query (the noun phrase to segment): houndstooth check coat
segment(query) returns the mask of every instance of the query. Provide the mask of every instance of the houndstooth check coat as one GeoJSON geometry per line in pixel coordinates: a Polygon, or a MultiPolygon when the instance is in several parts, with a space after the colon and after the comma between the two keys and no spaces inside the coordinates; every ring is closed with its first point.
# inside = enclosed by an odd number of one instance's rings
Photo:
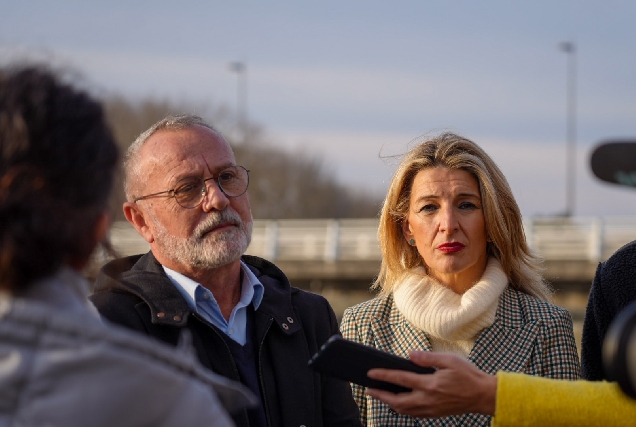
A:
{"type": "MultiPolygon", "coordinates": [[[[480,333],[468,358],[472,362],[483,371],[493,374],[499,371],[519,372],[551,378],[572,380],[580,378],[580,365],[573,332],[572,318],[568,311],[508,287],[499,299],[494,323],[480,333]]],[[[427,334],[407,321],[394,304],[393,297],[378,297],[345,310],[341,326],[343,337],[407,358],[409,350],[417,349],[431,351],[431,345],[427,334]]],[[[371,426],[489,426],[491,417],[477,414],[469,414],[439,418],[419,419],[398,414],[382,402],[365,395],[365,388],[352,383],[354,397],[360,409],[363,425],[371,426]]]]}

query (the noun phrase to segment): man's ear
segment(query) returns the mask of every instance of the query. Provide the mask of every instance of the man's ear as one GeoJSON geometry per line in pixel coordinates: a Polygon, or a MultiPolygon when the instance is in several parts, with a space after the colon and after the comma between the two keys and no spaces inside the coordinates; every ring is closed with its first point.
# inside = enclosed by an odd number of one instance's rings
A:
{"type": "Polygon", "coordinates": [[[136,203],[130,202],[125,202],[123,205],[123,211],[126,218],[134,227],[141,236],[150,244],[154,242],[154,236],[151,229],[146,221],[145,214],[139,207],[136,203]]]}

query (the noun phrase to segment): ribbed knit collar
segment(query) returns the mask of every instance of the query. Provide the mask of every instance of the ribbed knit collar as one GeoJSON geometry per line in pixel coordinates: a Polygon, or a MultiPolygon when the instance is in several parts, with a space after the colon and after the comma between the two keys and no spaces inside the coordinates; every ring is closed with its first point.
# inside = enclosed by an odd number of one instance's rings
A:
{"type": "Polygon", "coordinates": [[[491,257],[480,280],[462,295],[458,294],[425,274],[423,267],[417,268],[408,273],[401,281],[396,284],[393,291],[395,304],[399,310],[409,322],[428,333],[431,337],[451,341],[466,340],[471,341],[484,329],[493,324],[500,296],[506,288],[508,281],[499,261],[491,257]]]}

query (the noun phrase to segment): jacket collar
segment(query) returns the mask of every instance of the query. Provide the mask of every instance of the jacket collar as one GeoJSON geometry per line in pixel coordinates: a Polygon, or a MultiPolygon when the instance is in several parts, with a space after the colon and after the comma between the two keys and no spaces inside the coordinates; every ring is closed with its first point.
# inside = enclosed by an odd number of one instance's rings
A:
{"type": "Polygon", "coordinates": [[[419,350],[431,351],[432,347],[429,338],[425,332],[420,329],[415,327],[407,320],[394,303],[392,294],[386,298],[382,312],[377,316],[373,318],[371,327],[377,339],[376,347],[380,349],[408,359],[410,350],[418,349],[419,350]]]}
{"type": "Polygon", "coordinates": [[[261,258],[254,256],[245,255],[241,258],[264,286],[264,292],[261,304],[256,312],[257,316],[267,316],[273,319],[283,333],[289,335],[301,329],[300,321],[294,310],[291,299],[292,294],[298,292],[297,288],[292,288],[290,282],[281,270],[272,263],[261,258]]]}
{"type": "Polygon", "coordinates": [[[531,358],[536,337],[540,332],[541,326],[537,320],[530,320],[524,315],[525,311],[520,300],[520,292],[508,287],[501,297],[495,320],[492,326],[484,330],[477,339],[469,358],[478,367],[488,373],[493,374],[500,370],[516,372],[521,372],[531,358]]]}
{"type": "MultiPolygon", "coordinates": [[[[144,301],[150,309],[153,323],[180,326],[186,326],[189,316],[194,313],[181,294],[170,281],[161,265],[150,251],[146,254],[122,258],[110,262],[102,268],[96,282],[95,291],[109,290],[132,293],[144,301]]],[[[244,255],[242,260],[265,287],[262,301],[256,313],[258,317],[265,316],[273,319],[284,334],[292,334],[300,329],[300,324],[295,314],[291,301],[291,294],[295,291],[282,271],[272,263],[259,257],[244,255]]]]}

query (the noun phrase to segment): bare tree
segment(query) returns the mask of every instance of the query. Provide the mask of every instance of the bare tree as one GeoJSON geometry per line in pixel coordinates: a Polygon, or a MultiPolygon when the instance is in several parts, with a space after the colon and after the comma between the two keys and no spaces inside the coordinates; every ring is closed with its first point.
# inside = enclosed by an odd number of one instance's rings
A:
{"type": "MultiPolygon", "coordinates": [[[[118,95],[104,100],[106,112],[115,136],[123,152],[138,135],[157,121],[169,114],[188,113],[199,115],[228,137],[239,162],[250,170],[250,196],[254,217],[258,219],[375,217],[381,204],[379,198],[350,188],[337,182],[332,171],[326,169],[320,158],[300,151],[292,153],[276,147],[267,137],[262,127],[251,122],[248,127],[248,144],[238,144],[231,140],[231,130],[235,121],[228,107],[222,106],[212,107],[205,105],[178,104],[163,100],[148,99],[134,103],[118,95]]],[[[125,199],[121,177],[116,184],[118,188],[114,193],[111,206],[116,219],[123,219],[121,206],[125,199]]]]}

